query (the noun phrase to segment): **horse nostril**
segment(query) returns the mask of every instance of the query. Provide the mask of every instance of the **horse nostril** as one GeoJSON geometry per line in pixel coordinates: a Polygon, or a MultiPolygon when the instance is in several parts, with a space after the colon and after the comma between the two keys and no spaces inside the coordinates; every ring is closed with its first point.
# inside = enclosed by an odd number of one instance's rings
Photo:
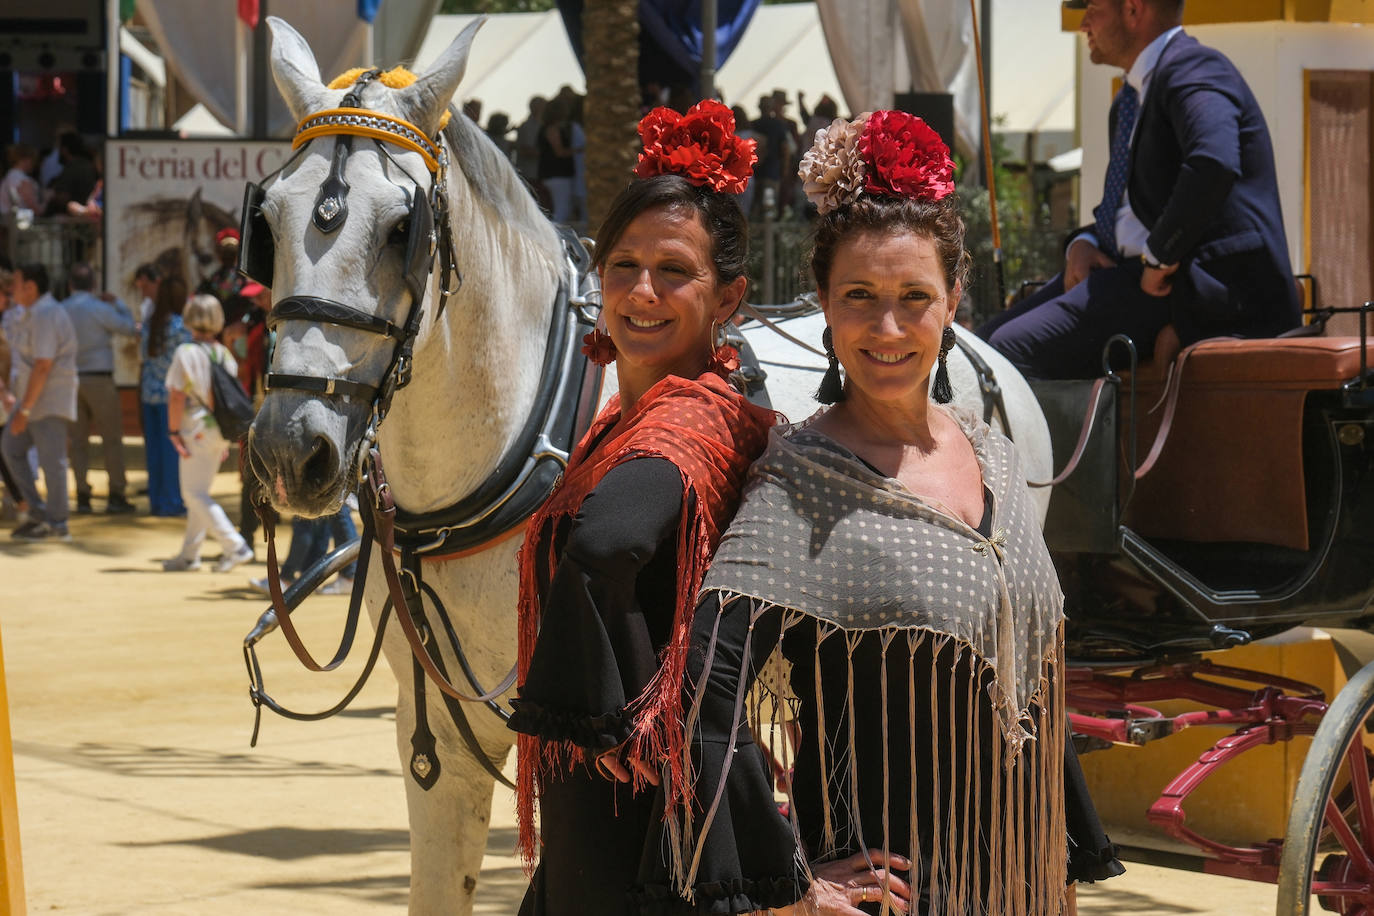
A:
{"type": "Polygon", "coordinates": [[[314,447],[301,469],[301,479],[308,489],[323,488],[331,484],[337,474],[336,462],[337,458],[333,444],[324,436],[316,436],[314,447]]]}

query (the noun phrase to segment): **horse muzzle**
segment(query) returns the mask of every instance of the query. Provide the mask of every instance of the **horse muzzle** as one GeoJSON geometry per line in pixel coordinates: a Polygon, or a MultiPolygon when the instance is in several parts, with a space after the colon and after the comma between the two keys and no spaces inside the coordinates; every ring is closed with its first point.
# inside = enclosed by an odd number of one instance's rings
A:
{"type": "Polygon", "coordinates": [[[354,457],[366,418],[365,410],[338,412],[319,399],[284,392],[269,394],[252,426],[248,438],[248,465],[274,508],[310,517],[335,513],[355,484],[356,463],[354,457]]]}

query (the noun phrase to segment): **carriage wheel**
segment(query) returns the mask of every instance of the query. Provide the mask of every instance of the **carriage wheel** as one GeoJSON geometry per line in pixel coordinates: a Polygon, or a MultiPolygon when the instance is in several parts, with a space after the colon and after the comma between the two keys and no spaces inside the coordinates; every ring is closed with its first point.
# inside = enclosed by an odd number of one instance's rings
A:
{"type": "Polygon", "coordinates": [[[1325,715],[1309,748],[1299,779],[1284,840],[1278,887],[1277,916],[1309,916],[1311,896],[1315,891],[1322,910],[1349,916],[1374,916],[1374,797],[1371,793],[1371,759],[1364,745],[1365,735],[1374,730],[1374,663],[1365,667],[1341,690],[1325,715]]]}

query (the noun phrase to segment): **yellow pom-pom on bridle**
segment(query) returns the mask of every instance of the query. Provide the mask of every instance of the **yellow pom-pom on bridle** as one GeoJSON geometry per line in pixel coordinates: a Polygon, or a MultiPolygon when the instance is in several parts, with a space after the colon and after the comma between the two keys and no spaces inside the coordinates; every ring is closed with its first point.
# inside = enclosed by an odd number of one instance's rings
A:
{"type": "MultiPolygon", "coordinates": [[[[442,177],[444,166],[440,149],[436,142],[423,134],[415,125],[383,113],[351,107],[343,107],[317,112],[299,121],[292,145],[294,150],[318,136],[347,134],[370,137],[402,146],[420,154],[431,172],[442,177]]],[[[404,68],[380,72],[357,68],[345,72],[329,83],[328,88],[342,89],[353,85],[366,74],[376,73],[370,79],[393,89],[404,88],[414,83],[417,76],[404,68]]],[[[440,119],[440,130],[448,124],[450,113],[446,110],[440,119]]],[[[357,104],[352,95],[345,95],[344,106],[357,104]]]]}
{"type": "MultiPolygon", "coordinates": [[[[374,80],[392,89],[401,89],[409,86],[415,82],[417,77],[414,73],[403,67],[398,66],[386,71],[382,71],[374,80]]],[[[328,85],[328,89],[343,89],[353,85],[362,74],[369,72],[369,68],[358,67],[350,69],[335,77],[328,85]]],[[[440,131],[447,126],[452,112],[445,110],[439,122],[440,131]]]]}

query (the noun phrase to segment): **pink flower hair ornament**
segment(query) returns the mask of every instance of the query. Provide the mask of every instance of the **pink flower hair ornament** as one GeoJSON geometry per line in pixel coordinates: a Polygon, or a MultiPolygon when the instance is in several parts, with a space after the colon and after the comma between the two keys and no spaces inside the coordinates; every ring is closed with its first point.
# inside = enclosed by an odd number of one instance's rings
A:
{"type": "Polygon", "coordinates": [[[947,146],[935,131],[919,117],[902,112],[885,110],[863,114],[851,121],[835,120],[828,128],[818,131],[812,148],[803,157],[798,174],[803,183],[803,191],[823,215],[856,199],[861,193],[930,201],[942,200],[954,191],[954,164],[947,146]]]}

